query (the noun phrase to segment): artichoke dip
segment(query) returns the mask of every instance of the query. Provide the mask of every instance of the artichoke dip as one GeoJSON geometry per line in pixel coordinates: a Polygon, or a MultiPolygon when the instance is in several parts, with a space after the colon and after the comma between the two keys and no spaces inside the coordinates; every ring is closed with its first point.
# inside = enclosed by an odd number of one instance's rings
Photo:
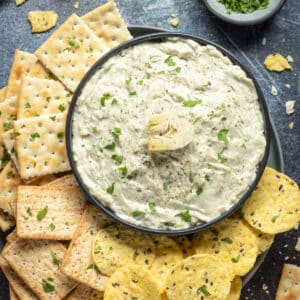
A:
{"type": "Polygon", "coordinates": [[[84,87],[75,107],[72,129],[73,135],[72,143],[73,155],[80,175],[85,185],[96,198],[113,211],[121,218],[134,224],[156,229],[183,229],[199,223],[207,222],[219,216],[235,204],[247,190],[255,178],[258,164],[263,157],[266,145],[263,116],[261,111],[255,86],[240,67],[234,64],[213,46],[202,46],[191,40],[180,38],[173,38],[158,42],[145,42],[126,49],[108,60],[93,76],[84,87]]]}

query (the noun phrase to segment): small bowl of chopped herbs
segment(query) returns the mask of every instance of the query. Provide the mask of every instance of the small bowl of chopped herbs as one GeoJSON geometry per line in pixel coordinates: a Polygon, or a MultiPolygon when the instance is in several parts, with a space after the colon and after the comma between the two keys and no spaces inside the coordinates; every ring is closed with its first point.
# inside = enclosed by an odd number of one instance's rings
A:
{"type": "Polygon", "coordinates": [[[238,25],[253,25],[265,22],[267,20],[273,16],[279,11],[286,1],[287,0],[205,0],[203,1],[209,10],[215,15],[221,19],[227,22],[238,25]]]}

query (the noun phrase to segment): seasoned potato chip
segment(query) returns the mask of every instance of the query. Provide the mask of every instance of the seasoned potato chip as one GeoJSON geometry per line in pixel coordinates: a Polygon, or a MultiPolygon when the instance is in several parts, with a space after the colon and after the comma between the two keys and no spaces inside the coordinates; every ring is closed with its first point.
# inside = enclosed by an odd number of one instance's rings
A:
{"type": "Polygon", "coordinates": [[[238,276],[236,276],[231,283],[230,293],[226,299],[227,300],[239,300],[240,298],[241,291],[242,287],[242,281],[240,277],[238,276]]]}
{"type": "Polygon", "coordinates": [[[271,168],[267,167],[264,172],[262,177],[256,189],[242,207],[242,212],[244,217],[251,226],[265,233],[274,234],[287,231],[293,228],[300,220],[300,192],[297,183],[287,176],[271,168]]]}
{"type": "Polygon", "coordinates": [[[89,300],[102,300],[103,298],[103,292],[97,291],[98,290],[93,290],[90,295],[89,300]]]}
{"type": "Polygon", "coordinates": [[[183,257],[185,258],[193,255],[194,254],[195,254],[193,249],[191,240],[186,236],[175,236],[177,237],[173,237],[173,238],[177,244],[181,247],[183,253],[183,257]]]}
{"type": "Polygon", "coordinates": [[[149,151],[154,152],[162,152],[176,150],[183,148],[191,142],[193,138],[193,127],[188,121],[173,114],[168,113],[154,115],[149,122],[149,151]]]}
{"type": "Polygon", "coordinates": [[[169,273],[174,266],[178,263],[183,260],[183,256],[181,248],[177,244],[174,240],[165,236],[151,236],[152,239],[155,245],[155,258],[149,270],[152,274],[156,281],[159,287],[160,293],[164,292],[166,288],[166,280],[169,273]]]}
{"type": "Polygon", "coordinates": [[[228,272],[232,275],[231,279],[236,275],[244,276],[253,266],[258,253],[258,249],[255,235],[239,217],[235,216],[224,220],[212,228],[194,235],[193,242],[193,246],[197,254],[204,253],[215,255],[218,259],[228,266],[228,272]]]}
{"type": "Polygon", "coordinates": [[[135,265],[127,265],[116,270],[107,282],[104,294],[104,300],[122,300],[120,299],[129,300],[160,300],[161,298],[156,282],[152,280],[152,275],[146,269],[141,266],[135,265]]]}
{"type": "Polygon", "coordinates": [[[167,280],[167,287],[166,292],[168,300],[182,300],[205,299],[226,299],[227,295],[229,294],[231,282],[231,276],[226,267],[216,256],[205,254],[198,254],[185,259],[182,263],[177,264],[171,272],[167,280]]]}
{"type": "Polygon", "coordinates": [[[48,31],[49,30],[55,26],[57,21],[58,15],[53,11],[30,11],[28,14],[28,20],[30,21],[33,33],[42,32],[48,31]]]}
{"type": "Polygon", "coordinates": [[[275,235],[274,234],[270,234],[264,233],[254,228],[249,225],[248,227],[250,228],[255,235],[258,248],[258,254],[260,254],[264,252],[268,249],[270,248],[273,243],[275,235]]]}
{"type": "Polygon", "coordinates": [[[281,72],[285,70],[291,70],[292,68],[288,61],[285,57],[278,53],[274,53],[267,56],[264,62],[266,68],[270,71],[281,72]]]}
{"type": "Polygon", "coordinates": [[[153,242],[148,235],[132,230],[120,225],[112,225],[98,231],[93,241],[92,253],[93,259],[102,274],[110,276],[118,268],[129,263],[143,265],[147,268],[151,265],[155,257],[155,247],[153,242]]]}

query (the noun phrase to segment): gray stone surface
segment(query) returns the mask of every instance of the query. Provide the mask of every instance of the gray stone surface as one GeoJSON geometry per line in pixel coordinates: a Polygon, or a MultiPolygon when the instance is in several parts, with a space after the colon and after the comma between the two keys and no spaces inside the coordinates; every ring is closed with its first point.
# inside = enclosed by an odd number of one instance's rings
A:
{"type": "MultiPolygon", "coordinates": [[[[221,45],[229,50],[251,69],[260,83],[266,97],[271,115],[277,128],[282,145],[286,173],[300,183],[300,76],[300,0],[288,0],[283,8],[273,19],[262,25],[250,27],[237,27],[220,21],[207,10],[201,0],[115,0],[127,24],[155,26],[174,31],[179,31],[196,35],[208,39],[221,45]],[[266,71],[262,63],[267,54],[278,51],[285,55],[290,55],[295,59],[293,71],[277,74],[266,71]],[[285,112],[285,100],[296,100],[296,112],[288,117],[285,112]],[[170,27],[171,14],[176,14],[180,20],[180,25],[176,28],[170,27]],[[274,97],[270,93],[272,84],[278,89],[278,96],[274,97]],[[288,124],[293,121],[295,125],[293,130],[289,129],[288,124]],[[261,42],[264,36],[267,40],[266,46],[262,46],[261,42]],[[291,84],[291,90],[285,87],[286,83],[291,84]]],[[[16,8],[13,0],[1,0],[0,5],[0,87],[6,84],[15,48],[23,50],[34,51],[52,32],[35,35],[31,34],[27,16],[27,11],[53,9],[59,14],[59,25],[74,11],[81,15],[105,1],[89,0],[79,0],[80,7],[77,11],[73,6],[76,0],[45,0],[41,1],[29,0],[20,7],[16,8]]],[[[275,294],[283,263],[287,262],[300,265],[300,259],[294,248],[299,231],[293,230],[287,233],[278,235],[275,242],[258,272],[243,290],[242,299],[275,299],[275,294]]],[[[0,300],[8,299],[7,282],[0,273],[0,300]]]]}

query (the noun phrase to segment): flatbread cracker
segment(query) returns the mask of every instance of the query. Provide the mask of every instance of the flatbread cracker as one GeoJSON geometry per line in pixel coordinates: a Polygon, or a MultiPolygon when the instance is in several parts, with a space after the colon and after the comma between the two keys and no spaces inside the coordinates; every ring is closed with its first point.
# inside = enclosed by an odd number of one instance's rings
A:
{"type": "Polygon", "coordinates": [[[247,224],[248,226],[255,235],[256,237],[256,241],[258,248],[258,255],[263,253],[271,247],[273,243],[275,236],[274,234],[270,234],[264,233],[254,228],[247,224]]]}
{"type": "Polygon", "coordinates": [[[9,265],[5,259],[1,256],[0,257],[0,266],[10,285],[13,289],[17,296],[22,300],[38,300],[38,298],[30,289],[24,282],[9,265]]]}
{"type": "Polygon", "coordinates": [[[300,267],[294,265],[288,264],[284,264],[281,276],[276,295],[276,300],[299,300],[300,290],[300,267]]]}
{"type": "Polygon", "coordinates": [[[55,26],[57,22],[58,16],[54,11],[30,11],[28,14],[28,21],[29,19],[31,26],[33,34],[34,33],[44,32],[49,30],[55,26]]]}
{"type": "Polygon", "coordinates": [[[71,240],[77,227],[83,213],[86,202],[86,198],[82,191],[78,187],[64,188],[53,188],[45,186],[41,187],[27,186],[18,186],[17,211],[17,234],[19,238],[36,239],[65,240],[71,240]],[[42,212],[42,217],[39,216],[42,212]]]}
{"type": "Polygon", "coordinates": [[[19,300],[19,298],[14,291],[10,285],[9,288],[9,292],[10,300],[19,300]]]}
{"type": "Polygon", "coordinates": [[[242,213],[247,222],[253,227],[265,233],[274,234],[287,231],[293,228],[300,220],[300,191],[297,183],[287,176],[267,166],[255,190],[242,207],[242,213]]]}
{"type": "Polygon", "coordinates": [[[242,283],[243,285],[241,278],[238,276],[237,276],[232,280],[231,285],[230,292],[226,300],[239,300],[242,288],[242,283]]]}
{"type": "Polygon", "coordinates": [[[58,81],[48,79],[38,78],[27,76],[23,76],[18,99],[18,107],[17,118],[20,119],[45,115],[54,115],[62,112],[67,110],[71,101],[72,94],[66,90],[64,86],[58,81]]]}
{"type": "Polygon", "coordinates": [[[23,240],[19,239],[11,243],[10,243],[2,254],[12,268],[40,299],[50,300],[53,299],[57,300],[61,299],[69,293],[77,284],[76,282],[66,277],[60,270],[60,263],[65,254],[66,250],[61,243],[54,241],[43,241],[23,240]]]}
{"type": "Polygon", "coordinates": [[[21,184],[21,180],[16,169],[11,161],[10,161],[2,171],[1,170],[0,177],[0,208],[4,211],[10,214],[10,215],[15,216],[15,211],[17,195],[17,187],[21,184]]]}
{"type": "Polygon", "coordinates": [[[0,89],[0,102],[4,101],[6,98],[6,93],[7,87],[6,86],[0,89]]]}
{"type": "Polygon", "coordinates": [[[105,53],[109,50],[109,47],[105,41],[98,39],[92,30],[75,14],[73,14],[61,25],[59,29],[54,32],[47,41],[42,44],[35,52],[44,65],[54,74],[59,78],[69,90],[74,91],[82,78],[93,64],[105,53]]]}
{"type": "Polygon", "coordinates": [[[69,174],[59,178],[51,182],[46,186],[54,188],[71,187],[77,187],[78,185],[76,180],[73,174],[69,174]]]}
{"type": "Polygon", "coordinates": [[[11,243],[17,240],[18,238],[16,233],[16,229],[14,229],[11,233],[6,236],[6,239],[7,243],[11,243]]]}
{"type": "Polygon", "coordinates": [[[132,38],[132,37],[125,24],[118,10],[114,1],[108,1],[107,3],[93,10],[82,16],[82,20],[94,31],[99,38],[105,40],[110,46],[112,48],[132,38]]]}
{"type": "Polygon", "coordinates": [[[65,299],[66,300],[89,300],[93,289],[83,284],[79,284],[65,299]]]}
{"type": "Polygon", "coordinates": [[[51,119],[51,116],[43,116],[24,119],[14,122],[14,129],[16,137],[16,148],[20,169],[20,175],[22,179],[26,179],[38,176],[68,171],[70,168],[67,156],[65,141],[65,131],[66,113],[61,113],[56,115],[55,114],[55,119],[51,119]]]}
{"type": "Polygon", "coordinates": [[[71,243],[63,260],[62,266],[61,268],[63,273],[77,281],[100,291],[103,291],[107,277],[101,274],[95,269],[92,258],[92,241],[97,231],[106,226],[113,223],[111,219],[110,219],[93,206],[87,205],[83,216],[75,233],[71,243]]]}
{"type": "Polygon", "coordinates": [[[16,154],[15,145],[15,140],[14,129],[7,131],[2,134],[3,143],[13,163],[17,170],[19,169],[19,166],[16,154]]]}

